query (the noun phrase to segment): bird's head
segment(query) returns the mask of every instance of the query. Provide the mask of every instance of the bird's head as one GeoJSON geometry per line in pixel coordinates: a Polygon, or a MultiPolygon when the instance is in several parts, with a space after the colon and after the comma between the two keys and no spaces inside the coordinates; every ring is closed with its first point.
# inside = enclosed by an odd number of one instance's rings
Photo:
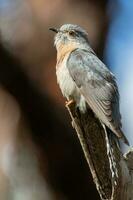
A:
{"type": "Polygon", "coordinates": [[[50,28],[50,30],[54,31],[56,33],[55,38],[55,43],[54,43],[57,49],[57,51],[59,47],[69,45],[73,44],[71,45],[76,45],[77,47],[82,45],[82,46],[87,44],[89,43],[88,39],[88,35],[86,31],[84,29],[77,25],[69,24],[66,24],[62,25],[59,29],[55,28],[50,28]]]}

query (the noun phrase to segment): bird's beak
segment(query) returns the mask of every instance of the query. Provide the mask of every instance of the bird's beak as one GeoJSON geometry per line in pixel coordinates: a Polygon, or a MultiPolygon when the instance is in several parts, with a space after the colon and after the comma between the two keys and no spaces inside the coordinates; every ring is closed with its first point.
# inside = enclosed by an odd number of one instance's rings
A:
{"type": "Polygon", "coordinates": [[[49,30],[54,31],[56,33],[60,32],[59,31],[59,29],[55,28],[49,28],[49,30]]]}

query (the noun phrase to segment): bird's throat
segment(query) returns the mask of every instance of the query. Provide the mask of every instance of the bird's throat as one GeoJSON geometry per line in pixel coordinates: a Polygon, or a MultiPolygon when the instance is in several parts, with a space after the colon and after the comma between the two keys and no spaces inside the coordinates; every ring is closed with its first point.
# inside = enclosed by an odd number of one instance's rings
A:
{"type": "Polygon", "coordinates": [[[62,45],[58,46],[57,51],[57,62],[58,64],[63,61],[63,60],[66,55],[67,54],[71,53],[73,51],[78,48],[77,44],[73,43],[72,45],[72,43],[67,45],[62,45]]]}

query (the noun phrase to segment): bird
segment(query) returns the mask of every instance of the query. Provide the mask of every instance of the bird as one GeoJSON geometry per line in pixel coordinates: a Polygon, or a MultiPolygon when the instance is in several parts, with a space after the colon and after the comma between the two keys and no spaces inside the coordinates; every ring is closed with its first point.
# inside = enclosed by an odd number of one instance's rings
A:
{"type": "Polygon", "coordinates": [[[91,48],[87,31],[78,25],[72,24],[65,24],[58,28],[50,28],[50,30],[55,32],[54,44],[56,48],[57,52],[56,74],[58,83],[62,93],[69,103],[75,102],[80,111],[84,113],[87,112],[87,106],[91,107],[90,108],[103,125],[114,133],[118,138],[123,140],[125,144],[129,145],[128,141],[122,130],[122,126],[119,102],[120,97],[117,84],[116,79],[113,73],[109,69],[98,57],[92,48],[91,48]]]}

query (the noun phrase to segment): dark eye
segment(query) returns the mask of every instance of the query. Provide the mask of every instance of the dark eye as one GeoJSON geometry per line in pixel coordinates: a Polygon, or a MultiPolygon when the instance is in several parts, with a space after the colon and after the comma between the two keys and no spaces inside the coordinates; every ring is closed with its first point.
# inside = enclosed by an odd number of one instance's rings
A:
{"type": "Polygon", "coordinates": [[[75,36],[76,35],[75,31],[69,31],[69,35],[71,36],[75,36]]]}

